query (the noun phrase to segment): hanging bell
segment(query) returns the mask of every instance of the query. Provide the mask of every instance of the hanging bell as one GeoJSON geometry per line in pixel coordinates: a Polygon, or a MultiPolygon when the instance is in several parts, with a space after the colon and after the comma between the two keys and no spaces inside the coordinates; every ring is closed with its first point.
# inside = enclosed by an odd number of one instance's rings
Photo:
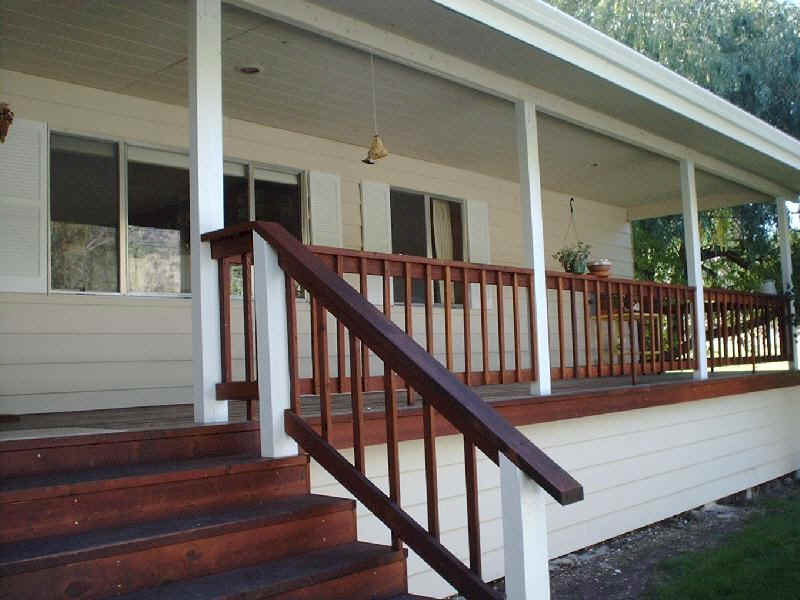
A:
{"type": "Polygon", "coordinates": [[[378,160],[387,157],[389,154],[378,134],[373,136],[373,137],[366,156],[362,161],[366,164],[374,164],[376,160],[378,160]]]}

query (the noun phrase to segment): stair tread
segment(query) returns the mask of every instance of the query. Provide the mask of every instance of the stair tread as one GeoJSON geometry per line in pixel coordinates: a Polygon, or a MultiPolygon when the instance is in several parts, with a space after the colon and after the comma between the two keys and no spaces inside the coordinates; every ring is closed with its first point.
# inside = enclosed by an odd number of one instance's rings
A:
{"type": "Polygon", "coordinates": [[[308,518],[343,510],[354,510],[355,502],[348,499],[312,494],[303,494],[270,499],[259,505],[252,505],[164,519],[119,527],[89,531],[84,533],[55,536],[0,544],[0,576],[18,572],[36,570],[60,564],[139,550],[151,547],[176,543],[264,525],[308,518]]]}
{"type": "Polygon", "coordinates": [[[39,497],[74,493],[78,491],[90,491],[96,487],[107,489],[115,487],[125,487],[126,483],[139,485],[148,478],[171,479],[184,479],[206,471],[209,476],[228,472],[232,473],[258,469],[278,468],[295,464],[305,464],[307,458],[303,456],[293,457],[286,459],[269,459],[246,454],[239,455],[114,466],[72,471],[14,477],[0,480],[0,502],[20,501],[39,497]]]}
{"type": "Polygon", "coordinates": [[[277,560],[197,578],[184,580],[119,596],[117,600],[164,600],[176,598],[187,600],[197,600],[213,598],[232,598],[258,591],[260,598],[305,587],[404,559],[405,553],[388,547],[364,542],[355,542],[277,560]]]}

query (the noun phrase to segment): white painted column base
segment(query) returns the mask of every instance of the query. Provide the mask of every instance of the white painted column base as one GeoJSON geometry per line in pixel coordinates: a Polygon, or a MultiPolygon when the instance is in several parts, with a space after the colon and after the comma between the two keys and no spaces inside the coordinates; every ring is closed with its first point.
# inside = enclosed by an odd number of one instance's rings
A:
{"type": "Polygon", "coordinates": [[[503,523],[505,588],[507,600],[550,600],[550,589],[545,505],[546,495],[543,489],[501,453],[499,458],[503,523]]]}
{"type": "Polygon", "coordinates": [[[695,287],[695,294],[694,298],[695,308],[693,318],[697,324],[695,331],[697,337],[695,347],[697,365],[694,374],[694,379],[701,380],[708,379],[708,368],[704,294],[701,261],[701,254],[695,174],[695,167],[693,161],[683,160],[680,165],[684,228],[685,245],[688,282],[689,286],[695,287]]]}
{"type": "Polygon", "coordinates": [[[516,123],[520,176],[520,196],[522,219],[522,235],[524,246],[524,258],[534,273],[534,283],[533,296],[535,301],[534,314],[536,329],[536,338],[533,342],[535,349],[535,363],[537,380],[531,383],[530,390],[532,395],[551,395],[550,355],[548,326],[547,293],[545,274],[546,265],[544,249],[541,183],[538,143],[538,131],[535,105],[527,101],[519,101],[516,105],[516,123]]]}
{"type": "Polygon", "coordinates": [[[278,255],[259,235],[253,233],[254,284],[258,379],[261,452],[262,457],[276,458],[297,455],[298,449],[296,442],[286,434],[284,424],[284,411],[290,408],[290,380],[285,275],[278,263],[278,255]]]}

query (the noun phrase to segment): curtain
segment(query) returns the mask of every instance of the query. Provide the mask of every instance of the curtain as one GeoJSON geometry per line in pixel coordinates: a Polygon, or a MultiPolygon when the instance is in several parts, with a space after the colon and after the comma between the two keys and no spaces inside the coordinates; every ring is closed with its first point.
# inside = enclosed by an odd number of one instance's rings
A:
{"type": "Polygon", "coordinates": [[[431,199],[432,213],[432,228],[433,232],[434,258],[445,260],[454,260],[453,227],[450,206],[450,202],[436,199],[431,199]]]}

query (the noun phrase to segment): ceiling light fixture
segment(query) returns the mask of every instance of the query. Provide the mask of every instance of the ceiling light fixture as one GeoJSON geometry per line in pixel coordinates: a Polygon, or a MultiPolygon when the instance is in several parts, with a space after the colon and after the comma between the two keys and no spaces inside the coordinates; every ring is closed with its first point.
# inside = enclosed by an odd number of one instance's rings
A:
{"type": "Polygon", "coordinates": [[[259,73],[262,71],[262,67],[260,65],[256,65],[250,64],[252,65],[243,65],[238,67],[238,70],[242,73],[248,75],[254,75],[259,73]]]}
{"type": "Polygon", "coordinates": [[[366,164],[374,164],[376,160],[387,157],[389,154],[383,143],[378,131],[377,119],[376,96],[375,78],[374,55],[370,53],[371,86],[374,133],[366,157],[361,161],[366,164]]]}

